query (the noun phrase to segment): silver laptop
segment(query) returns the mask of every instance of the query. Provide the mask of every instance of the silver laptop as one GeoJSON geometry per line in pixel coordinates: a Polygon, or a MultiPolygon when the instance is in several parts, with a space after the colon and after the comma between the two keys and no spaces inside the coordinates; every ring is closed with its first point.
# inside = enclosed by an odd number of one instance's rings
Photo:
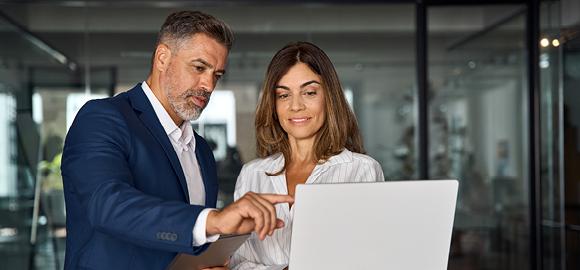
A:
{"type": "Polygon", "coordinates": [[[449,251],[457,196],[458,184],[457,180],[432,180],[428,181],[410,181],[342,184],[313,184],[297,186],[295,201],[289,266],[289,270],[328,269],[360,270],[373,269],[420,270],[442,270],[447,269],[449,251]]]}

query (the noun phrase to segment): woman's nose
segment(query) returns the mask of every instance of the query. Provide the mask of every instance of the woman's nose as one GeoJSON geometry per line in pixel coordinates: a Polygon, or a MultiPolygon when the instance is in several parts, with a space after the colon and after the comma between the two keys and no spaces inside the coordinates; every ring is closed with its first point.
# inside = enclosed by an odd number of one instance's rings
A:
{"type": "Polygon", "coordinates": [[[290,109],[293,111],[299,111],[305,109],[305,105],[301,95],[293,95],[291,100],[290,109]]]}

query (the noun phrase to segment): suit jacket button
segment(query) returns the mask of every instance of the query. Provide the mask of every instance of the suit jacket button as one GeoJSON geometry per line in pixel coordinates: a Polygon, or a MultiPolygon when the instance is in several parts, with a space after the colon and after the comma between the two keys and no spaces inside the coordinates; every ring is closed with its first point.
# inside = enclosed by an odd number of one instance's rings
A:
{"type": "Polygon", "coordinates": [[[177,240],[177,234],[173,233],[171,235],[171,241],[173,241],[173,242],[177,240]]]}

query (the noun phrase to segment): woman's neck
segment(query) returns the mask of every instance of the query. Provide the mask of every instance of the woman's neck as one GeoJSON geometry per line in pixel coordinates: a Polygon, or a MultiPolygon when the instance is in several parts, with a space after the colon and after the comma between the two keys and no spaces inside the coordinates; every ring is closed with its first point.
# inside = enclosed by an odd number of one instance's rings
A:
{"type": "Polygon", "coordinates": [[[295,195],[295,189],[297,185],[306,183],[309,176],[310,176],[316,165],[314,145],[314,139],[310,140],[294,140],[290,140],[291,156],[286,168],[285,172],[288,195],[293,196],[295,195]]]}
{"type": "Polygon", "coordinates": [[[313,140],[290,140],[291,154],[291,158],[290,163],[295,165],[300,164],[307,164],[315,162],[314,138],[313,140]]]}

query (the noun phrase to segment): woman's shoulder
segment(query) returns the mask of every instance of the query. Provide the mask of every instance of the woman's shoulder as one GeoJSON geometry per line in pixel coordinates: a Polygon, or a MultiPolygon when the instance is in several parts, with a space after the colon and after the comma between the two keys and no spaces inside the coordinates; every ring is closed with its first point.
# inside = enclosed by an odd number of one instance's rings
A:
{"type": "Polygon", "coordinates": [[[344,150],[349,152],[346,154],[350,154],[351,158],[353,163],[362,164],[375,165],[379,165],[379,162],[375,160],[375,159],[368,155],[354,152],[352,152],[346,149],[344,150]]]}
{"type": "Polygon", "coordinates": [[[332,175],[334,179],[329,181],[336,182],[364,182],[385,181],[380,163],[370,156],[368,155],[349,151],[345,149],[339,154],[334,156],[329,160],[328,167],[325,174],[332,175]]]}
{"type": "Polygon", "coordinates": [[[283,158],[281,154],[275,154],[264,158],[259,158],[252,160],[248,162],[243,165],[242,172],[268,171],[270,171],[275,168],[274,167],[278,166],[280,162],[280,158],[283,165],[283,158]]]}
{"type": "MultiPolygon", "coordinates": [[[[381,164],[376,160],[370,156],[365,154],[357,153],[352,153],[352,161],[353,167],[362,168],[364,172],[370,176],[366,181],[384,181],[384,175],[381,164]]],[[[356,170],[360,172],[362,170],[356,170]]]]}
{"type": "MultiPolygon", "coordinates": [[[[246,163],[243,167],[237,179],[234,197],[236,199],[240,197],[248,191],[272,193],[271,187],[266,184],[270,181],[265,181],[270,177],[266,173],[276,172],[276,168],[282,168],[278,165],[280,157],[276,155],[272,155],[264,158],[258,158],[246,163]]],[[[282,167],[283,165],[283,157],[282,159],[282,167]]]]}

